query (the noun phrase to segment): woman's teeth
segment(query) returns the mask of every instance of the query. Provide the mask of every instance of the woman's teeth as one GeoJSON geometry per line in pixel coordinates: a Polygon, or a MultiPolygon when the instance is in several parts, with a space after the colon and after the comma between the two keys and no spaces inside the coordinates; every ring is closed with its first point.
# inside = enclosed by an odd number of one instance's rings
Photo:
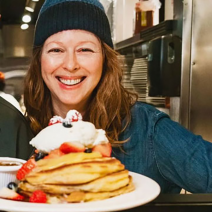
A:
{"type": "Polygon", "coordinates": [[[60,78],[59,80],[61,80],[59,81],[66,85],[74,85],[79,83],[80,81],[81,83],[81,79],[64,79],[60,78]]]}

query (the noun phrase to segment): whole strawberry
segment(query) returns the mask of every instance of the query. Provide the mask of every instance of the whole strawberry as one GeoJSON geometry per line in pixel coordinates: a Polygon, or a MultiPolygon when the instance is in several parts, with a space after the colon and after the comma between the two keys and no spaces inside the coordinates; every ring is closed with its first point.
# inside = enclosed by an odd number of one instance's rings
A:
{"type": "Polygon", "coordinates": [[[46,203],[47,201],[47,197],[45,193],[41,190],[37,190],[33,192],[29,200],[29,202],[38,203],[46,203]]]}
{"type": "Polygon", "coordinates": [[[22,166],[18,171],[16,175],[16,178],[19,180],[23,180],[28,173],[34,168],[36,167],[36,163],[34,159],[29,159],[27,162],[22,165],[22,166]]]}

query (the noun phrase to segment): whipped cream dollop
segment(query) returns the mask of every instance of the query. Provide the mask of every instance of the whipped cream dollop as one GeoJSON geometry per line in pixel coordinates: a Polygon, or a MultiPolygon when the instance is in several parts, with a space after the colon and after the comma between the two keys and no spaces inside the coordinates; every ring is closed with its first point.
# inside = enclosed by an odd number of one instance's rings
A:
{"type": "Polygon", "coordinates": [[[59,148],[62,143],[67,142],[78,142],[82,144],[86,147],[91,148],[96,145],[100,144],[104,144],[109,142],[107,138],[104,130],[100,129],[96,129],[94,125],[90,122],[82,121],[83,120],[79,120],[77,121],[71,122],[72,127],[68,128],[69,127],[64,127],[63,123],[57,123],[49,126],[45,128],[36,135],[29,143],[37,149],[41,151],[49,153],[52,150],[59,148]]]}

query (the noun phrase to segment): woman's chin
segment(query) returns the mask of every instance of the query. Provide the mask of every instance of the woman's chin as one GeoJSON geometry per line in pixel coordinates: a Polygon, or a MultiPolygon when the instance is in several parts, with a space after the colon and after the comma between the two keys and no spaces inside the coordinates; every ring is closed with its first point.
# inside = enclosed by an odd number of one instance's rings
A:
{"type": "Polygon", "coordinates": [[[70,106],[74,106],[79,104],[79,102],[75,102],[74,100],[74,102],[69,100],[70,101],[62,101],[61,104],[63,105],[70,106]]]}

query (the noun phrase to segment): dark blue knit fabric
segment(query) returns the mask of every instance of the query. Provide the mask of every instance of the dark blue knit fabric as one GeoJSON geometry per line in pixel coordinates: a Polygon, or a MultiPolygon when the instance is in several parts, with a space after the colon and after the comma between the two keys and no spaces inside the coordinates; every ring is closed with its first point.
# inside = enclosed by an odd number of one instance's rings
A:
{"type": "Polygon", "coordinates": [[[45,1],[42,7],[40,12],[42,13],[43,12],[50,7],[63,2],[81,2],[88,3],[94,5],[98,7],[104,11],[104,8],[101,3],[97,0],[48,0],[50,1],[45,1]]]}
{"type": "Polygon", "coordinates": [[[89,31],[93,33],[97,36],[104,42],[113,48],[113,46],[109,22],[102,5],[98,0],[46,0],[43,5],[40,11],[37,21],[35,29],[34,43],[34,47],[43,45],[43,44],[48,37],[56,33],[64,30],[73,29],[79,29],[89,31]]]}

